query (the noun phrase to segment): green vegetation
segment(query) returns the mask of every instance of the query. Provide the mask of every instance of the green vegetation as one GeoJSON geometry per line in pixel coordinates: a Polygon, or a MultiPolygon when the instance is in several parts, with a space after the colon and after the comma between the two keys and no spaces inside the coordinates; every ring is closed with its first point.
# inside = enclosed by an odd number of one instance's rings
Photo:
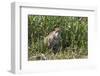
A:
{"type": "Polygon", "coordinates": [[[28,59],[31,60],[37,60],[31,57],[36,56],[37,56],[41,54],[44,54],[47,58],[48,60],[57,59],[70,59],[77,58],[75,59],[83,58],[87,58],[88,54],[88,46],[87,48],[88,44],[88,19],[87,17],[83,17],[67,16],[46,16],[38,15],[40,16],[33,15],[29,15],[28,18],[28,59]],[[43,41],[44,37],[46,37],[49,33],[53,31],[55,27],[57,27],[61,28],[61,48],[60,52],[58,52],[55,56],[52,52],[51,50],[46,47],[44,47],[43,41]]]}

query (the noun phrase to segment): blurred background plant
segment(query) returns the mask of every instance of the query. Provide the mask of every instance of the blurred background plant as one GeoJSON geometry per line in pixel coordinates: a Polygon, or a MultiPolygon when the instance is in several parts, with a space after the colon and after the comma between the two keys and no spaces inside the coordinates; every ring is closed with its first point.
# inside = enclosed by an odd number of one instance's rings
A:
{"type": "Polygon", "coordinates": [[[31,58],[34,56],[36,56],[42,53],[50,60],[53,59],[65,59],[82,58],[87,58],[88,54],[88,17],[83,17],[67,16],[51,16],[35,15],[29,15],[28,18],[28,59],[31,60],[36,60],[31,58]],[[44,47],[43,42],[44,37],[46,37],[49,33],[53,31],[55,27],[57,27],[61,28],[61,51],[59,52],[54,56],[52,52],[51,53],[47,47],[44,47]]]}

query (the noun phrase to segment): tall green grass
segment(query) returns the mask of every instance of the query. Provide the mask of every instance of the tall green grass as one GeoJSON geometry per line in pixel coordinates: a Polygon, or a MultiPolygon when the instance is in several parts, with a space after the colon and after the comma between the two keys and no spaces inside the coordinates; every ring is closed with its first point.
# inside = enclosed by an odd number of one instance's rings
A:
{"type": "Polygon", "coordinates": [[[65,59],[82,58],[87,57],[88,53],[88,46],[87,48],[88,44],[88,17],[83,17],[67,16],[50,16],[34,15],[29,15],[28,18],[28,59],[31,60],[35,60],[31,58],[33,57],[31,56],[36,56],[42,53],[49,59],[65,59]],[[52,55],[54,54],[46,47],[44,47],[43,42],[44,37],[46,37],[50,32],[54,30],[55,27],[57,27],[61,28],[61,37],[60,42],[61,40],[61,45],[60,49],[61,47],[60,53],[59,51],[56,55],[52,55]]]}

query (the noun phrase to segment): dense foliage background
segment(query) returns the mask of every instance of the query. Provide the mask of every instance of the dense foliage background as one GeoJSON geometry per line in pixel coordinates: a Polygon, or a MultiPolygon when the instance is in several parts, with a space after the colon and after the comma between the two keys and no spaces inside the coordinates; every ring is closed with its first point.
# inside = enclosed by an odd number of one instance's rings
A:
{"type": "Polygon", "coordinates": [[[39,16],[33,15],[29,15],[28,18],[28,59],[31,60],[35,60],[31,58],[34,56],[36,56],[42,53],[49,59],[67,59],[78,58],[82,58],[87,57],[88,53],[88,46],[87,48],[88,44],[88,19],[87,17],[83,17],[67,16],[49,16],[37,15],[39,16]],[[55,27],[57,27],[61,28],[61,50],[60,52],[56,54],[56,56],[51,53],[53,52],[49,52],[49,49],[45,49],[47,48],[43,46],[43,41],[44,37],[46,37],[50,32],[54,30],[55,27]]]}

